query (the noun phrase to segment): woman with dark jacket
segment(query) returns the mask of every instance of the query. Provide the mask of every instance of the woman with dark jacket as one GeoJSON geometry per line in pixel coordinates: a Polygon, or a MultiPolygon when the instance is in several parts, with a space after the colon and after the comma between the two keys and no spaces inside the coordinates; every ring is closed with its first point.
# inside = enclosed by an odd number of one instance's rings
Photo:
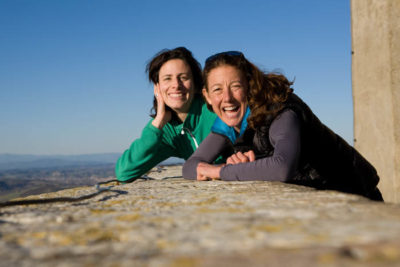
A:
{"type": "Polygon", "coordinates": [[[203,94],[209,106],[218,116],[212,128],[211,133],[183,166],[183,176],[188,179],[207,180],[211,179],[232,180],[254,180],[279,181],[310,186],[320,189],[327,189],[362,195],[373,200],[383,200],[377,186],[379,178],[373,166],[352,147],[320,121],[307,105],[292,91],[291,84],[284,75],[270,73],[265,74],[247,60],[241,52],[231,51],[217,54],[207,58],[203,73],[204,87],[203,94]],[[211,164],[220,154],[228,158],[226,165],[215,165],[211,164]]]}

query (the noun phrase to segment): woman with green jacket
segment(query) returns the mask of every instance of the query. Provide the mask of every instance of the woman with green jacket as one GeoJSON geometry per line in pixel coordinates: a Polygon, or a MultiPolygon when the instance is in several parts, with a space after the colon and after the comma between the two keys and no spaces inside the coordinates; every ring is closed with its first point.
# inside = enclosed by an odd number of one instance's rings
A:
{"type": "Polygon", "coordinates": [[[203,86],[200,65],[189,50],[183,47],[179,47],[171,50],[163,50],[154,56],[147,66],[146,70],[149,76],[149,80],[154,84],[153,117],[143,130],[140,138],[136,139],[117,161],[116,168],[116,176],[119,181],[128,182],[136,179],[167,158],[174,157],[188,159],[198,146],[208,135],[215,119],[216,115],[208,110],[201,96],[201,91],[203,86]]]}

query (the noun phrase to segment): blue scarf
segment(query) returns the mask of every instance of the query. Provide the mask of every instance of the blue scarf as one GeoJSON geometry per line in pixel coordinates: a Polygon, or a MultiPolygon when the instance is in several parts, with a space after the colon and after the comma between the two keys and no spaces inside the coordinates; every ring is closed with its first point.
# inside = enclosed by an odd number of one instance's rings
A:
{"type": "Polygon", "coordinates": [[[228,137],[231,141],[234,144],[237,138],[238,138],[243,135],[243,134],[247,127],[247,118],[249,117],[250,113],[250,109],[251,108],[247,107],[246,112],[242,120],[241,126],[240,133],[237,133],[234,128],[229,126],[225,123],[218,117],[216,119],[211,129],[212,132],[224,135],[228,137]]]}

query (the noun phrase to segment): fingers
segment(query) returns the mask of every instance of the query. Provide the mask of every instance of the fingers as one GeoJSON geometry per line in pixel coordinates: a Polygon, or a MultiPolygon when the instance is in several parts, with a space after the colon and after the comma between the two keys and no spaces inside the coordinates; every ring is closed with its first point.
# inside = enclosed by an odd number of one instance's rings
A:
{"type": "Polygon", "coordinates": [[[167,110],[166,111],[166,106],[161,93],[160,85],[157,83],[158,84],[154,84],[154,95],[157,101],[157,105],[156,116],[153,121],[152,124],[157,128],[162,129],[166,123],[170,121],[172,116],[171,112],[167,110]]]}
{"type": "Polygon", "coordinates": [[[164,108],[164,103],[160,90],[159,84],[157,83],[158,84],[154,84],[154,95],[157,101],[158,107],[158,109],[163,108],[164,108]]]}
{"type": "Polygon", "coordinates": [[[197,167],[196,172],[197,170],[197,180],[200,181],[206,181],[210,179],[204,174],[205,167],[206,169],[208,164],[201,162],[200,162],[197,167]]]}
{"type": "Polygon", "coordinates": [[[240,161],[240,162],[244,163],[245,162],[249,162],[249,161],[248,157],[241,152],[239,152],[235,154],[237,155],[237,156],[240,161]]]}
{"type": "Polygon", "coordinates": [[[251,160],[246,155],[241,152],[237,152],[237,153],[230,156],[227,160],[227,164],[235,164],[248,162],[251,160]]]}
{"type": "Polygon", "coordinates": [[[236,164],[241,163],[241,162],[236,154],[231,155],[228,159],[229,161],[229,164],[236,164]]]}
{"type": "Polygon", "coordinates": [[[230,156],[227,160],[227,164],[236,164],[241,163],[238,158],[236,154],[234,154],[230,156]]]}
{"type": "Polygon", "coordinates": [[[255,161],[256,157],[254,152],[253,150],[249,150],[249,151],[244,153],[245,157],[246,155],[249,160],[249,162],[255,161]]]}
{"type": "Polygon", "coordinates": [[[209,178],[203,175],[198,175],[197,178],[198,181],[208,181],[209,179],[209,178]]]}
{"type": "Polygon", "coordinates": [[[205,163],[203,162],[202,162],[198,164],[196,169],[197,173],[197,180],[202,181],[213,179],[220,179],[220,171],[223,166],[224,165],[218,165],[220,166],[205,163]]]}
{"type": "Polygon", "coordinates": [[[235,164],[234,160],[232,159],[232,155],[231,157],[228,157],[226,161],[226,164],[235,164]]]}
{"type": "Polygon", "coordinates": [[[204,175],[203,174],[203,170],[206,165],[205,163],[201,162],[197,165],[196,171],[197,175],[197,180],[200,181],[206,181],[208,178],[204,175]]]}
{"type": "Polygon", "coordinates": [[[228,158],[226,162],[228,164],[236,164],[250,162],[255,161],[256,158],[253,150],[250,150],[244,153],[240,152],[233,154],[229,157],[228,158]]]}

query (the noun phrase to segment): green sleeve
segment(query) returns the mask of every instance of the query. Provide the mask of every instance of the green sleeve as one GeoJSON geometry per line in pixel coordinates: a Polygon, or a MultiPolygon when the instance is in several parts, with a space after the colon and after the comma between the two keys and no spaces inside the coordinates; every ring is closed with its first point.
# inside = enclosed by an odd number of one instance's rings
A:
{"type": "Polygon", "coordinates": [[[128,181],[139,177],[148,171],[162,161],[170,157],[173,153],[173,148],[163,142],[162,143],[163,131],[152,125],[150,121],[143,130],[141,137],[133,141],[129,149],[127,149],[117,161],[115,170],[117,179],[120,181],[128,181]]]}

